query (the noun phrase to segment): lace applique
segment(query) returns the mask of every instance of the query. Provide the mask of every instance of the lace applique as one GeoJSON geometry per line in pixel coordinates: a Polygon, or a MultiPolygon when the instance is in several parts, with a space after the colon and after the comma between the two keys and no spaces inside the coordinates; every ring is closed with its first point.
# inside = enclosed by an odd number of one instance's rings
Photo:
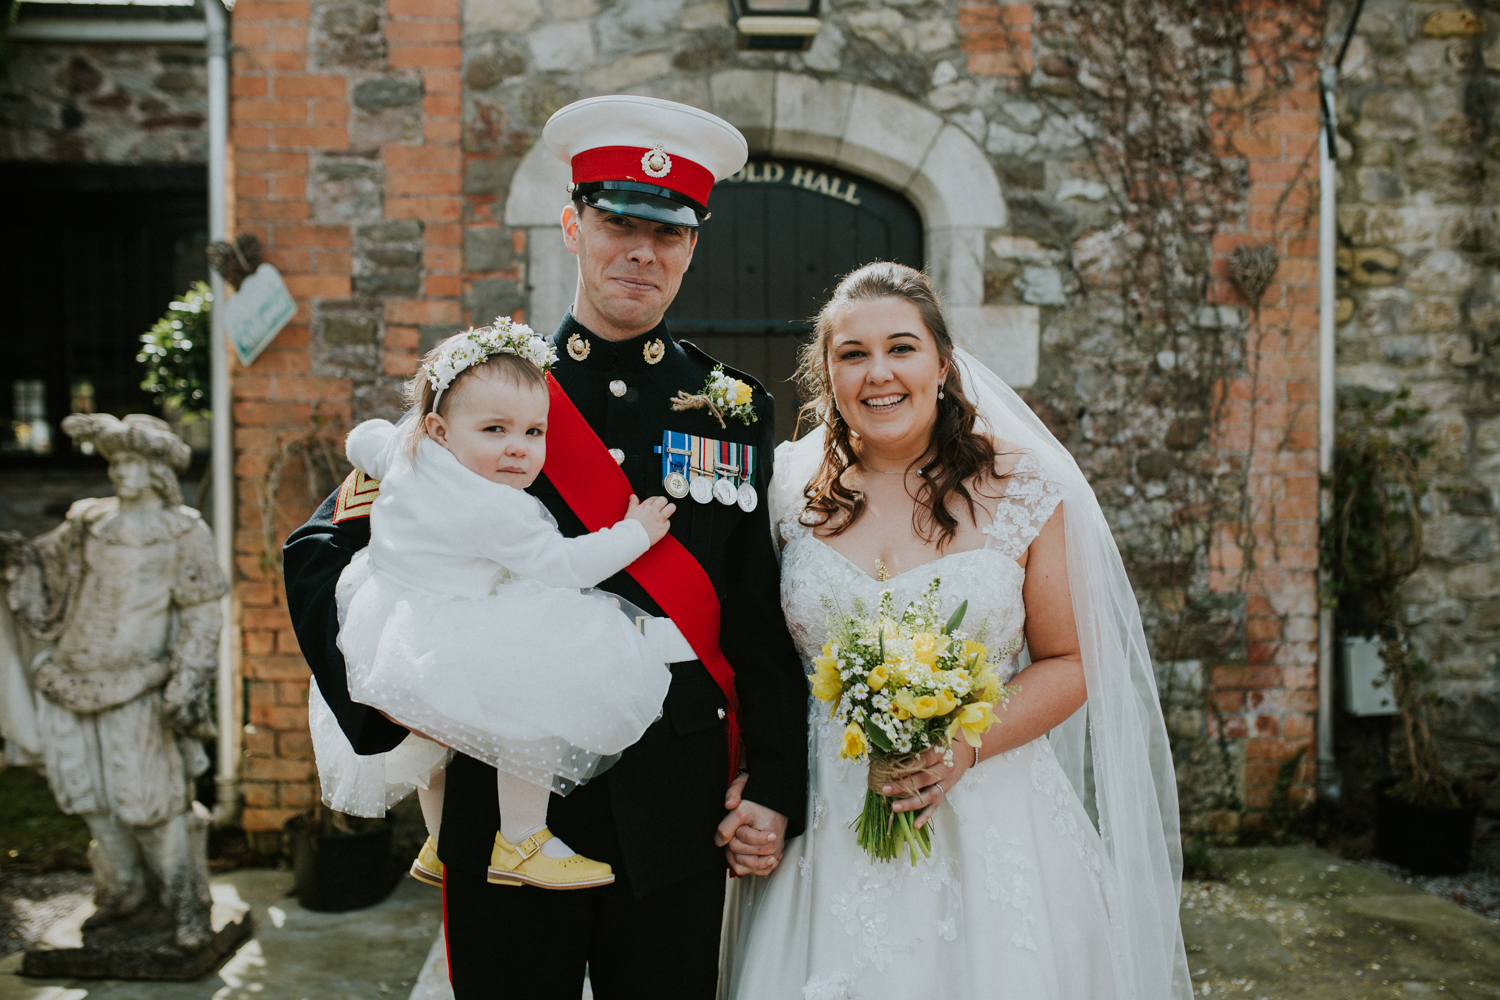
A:
{"type": "Polygon", "coordinates": [[[1044,526],[1061,500],[1061,492],[1056,484],[1042,476],[1040,467],[1033,455],[1025,454],[1016,463],[1005,483],[1005,492],[998,503],[994,518],[982,531],[993,539],[993,547],[1013,559],[1019,559],[1044,526]]]}
{"type": "Polygon", "coordinates": [[[817,976],[810,977],[802,989],[803,1000],[858,1000],[857,995],[854,991],[854,982],[852,978],[842,973],[833,973],[825,979],[817,976]]]}
{"type": "Polygon", "coordinates": [[[1012,836],[1002,844],[1002,836],[996,827],[991,826],[984,835],[985,846],[983,854],[987,876],[985,884],[991,900],[1018,910],[1021,917],[1021,928],[1009,938],[1014,946],[1032,951],[1037,951],[1037,943],[1030,932],[1036,921],[1031,909],[1031,900],[1036,892],[1027,877],[1028,873],[1036,870],[1036,864],[1023,850],[1019,837],[1012,836]]]}
{"type": "Polygon", "coordinates": [[[828,812],[828,801],[821,795],[814,794],[813,803],[813,814],[812,818],[811,829],[815,831],[820,828],[828,812]]]}
{"type": "Polygon", "coordinates": [[[956,940],[962,909],[962,888],[958,873],[958,864],[956,860],[950,859],[941,862],[935,869],[924,874],[921,880],[935,893],[946,893],[947,909],[943,918],[935,921],[936,932],[941,939],[950,942],[956,940]]]}
{"type": "Polygon", "coordinates": [[[1098,891],[1103,895],[1104,864],[1094,844],[1096,836],[1091,825],[1086,829],[1078,820],[1079,809],[1070,808],[1077,803],[1076,794],[1056,760],[1049,743],[1044,737],[1032,742],[1034,753],[1030,767],[1031,782],[1034,789],[1048,799],[1051,806],[1050,821],[1054,828],[1071,843],[1098,891]]]}
{"type": "Polygon", "coordinates": [[[803,854],[798,860],[798,869],[799,877],[804,879],[808,878],[812,864],[811,856],[807,854],[803,854]]]}

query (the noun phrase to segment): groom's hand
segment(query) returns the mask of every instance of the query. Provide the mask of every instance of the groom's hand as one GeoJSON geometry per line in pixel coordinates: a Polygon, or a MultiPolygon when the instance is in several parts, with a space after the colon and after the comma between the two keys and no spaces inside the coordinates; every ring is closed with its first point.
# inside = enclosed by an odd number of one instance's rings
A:
{"type": "Polygon", "coordinates": [[[731,870],[738,876],[754,874],[768,875],[780,861],[785,843],[785,834],[788,824],[788,818],[768,808],[742,799],[741,792],[748,778],[747,774],[741,773],[727,791],[725,804],[728,814],[718,827],[715,838],[716,845],[724,847],[731,870]]]}

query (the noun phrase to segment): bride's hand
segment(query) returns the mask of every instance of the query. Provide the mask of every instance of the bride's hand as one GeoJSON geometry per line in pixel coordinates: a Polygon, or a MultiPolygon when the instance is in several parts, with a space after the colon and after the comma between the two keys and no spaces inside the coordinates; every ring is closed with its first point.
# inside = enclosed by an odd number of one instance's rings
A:
{"type": "Polygon", "coordinates": [[[904,796],[891,804],[894,811],[908,811],[921,810],[914,824],[919,828],[926,823],[974,762],[973,749],[965,742],[956,740],[952,746],[952,763],[945,762],[945,751],[941,748],[932,748],[924,753],[916,769],[905,772],[891,783],[882,786],[882,793],[891,797],[904,796]]]}

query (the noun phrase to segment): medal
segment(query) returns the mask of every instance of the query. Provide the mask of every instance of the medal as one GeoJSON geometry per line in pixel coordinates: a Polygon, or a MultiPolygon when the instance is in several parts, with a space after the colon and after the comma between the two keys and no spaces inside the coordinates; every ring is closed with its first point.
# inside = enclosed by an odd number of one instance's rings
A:
{"type": "Polygon", "coordinates": [[[609,390],[614,397],[623,397],[627,391],[626,383],[622,380],[616,379],[609,382],[609,390]]]}
{"type": "Polygon", "coordinates": [[[755,488],[748,482],[742,482],[737,492],[737,501],[740,508],[747,513],[753,512],[758,504],[758,497],[755,488]]]}
{"type": "Polygon", "coordinates": [[[656,449],[662,456],[663,487],[669,495],[677,499],[681,499],[689,494],[689,484],[688,475],[691,450],[691,440],[689,435],[680,432],[664,431],[662,445],[656,449]]]}
{"type": "Polygon", "coordinates": [[[715,465],[716,477],[713,490],[715,498],[727,506],[735,505],[737,497],[737,486],[742,464],[739,455],[742,446],[729,442],[716,442],[717,459],[715,465]]]}
{"type": "Polygon", "coordinates": [[[726,505],[732,505],[736,503],[738,493],[733,479],[722,478],[715,481],[712,490],[714,498],[726,505]]]}
{"type": "Polygon", "coordinates": [[[705,476],[700,476],[692,480],[690,487],[690,494],[695,501],[701,504],[706,504],[710,502],[713,496],[714,488],[709,477],[705,476]]]}
{"type": "Polygon", "coordinates": [[[739,487],[737,499],[738,504],[743,511],[747,513],[753,512],[758,504],[758,494],[753,484],[755,475],[756,453],[756,447],[747,445],[742,448],[742,479],[739,487]]]}

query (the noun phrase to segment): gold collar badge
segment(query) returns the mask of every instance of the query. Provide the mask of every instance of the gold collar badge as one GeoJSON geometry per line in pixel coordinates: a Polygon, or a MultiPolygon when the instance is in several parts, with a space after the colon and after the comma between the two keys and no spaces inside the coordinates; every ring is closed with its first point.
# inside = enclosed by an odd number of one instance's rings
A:
{"type": "Polygon", "coordinates": [[[590,355],[591,345],[576,332],[568,339],[566,346],[568,355],[575,361],[583,361],[590,355]]]}
{"type": "Polygon", "coordinates": [[[647,343],[643,346],[643,355],[647,364],[654,365],[658,363],[663,359],[665,352],[665,347],[664,343],[660,338],[647,343]]]}

